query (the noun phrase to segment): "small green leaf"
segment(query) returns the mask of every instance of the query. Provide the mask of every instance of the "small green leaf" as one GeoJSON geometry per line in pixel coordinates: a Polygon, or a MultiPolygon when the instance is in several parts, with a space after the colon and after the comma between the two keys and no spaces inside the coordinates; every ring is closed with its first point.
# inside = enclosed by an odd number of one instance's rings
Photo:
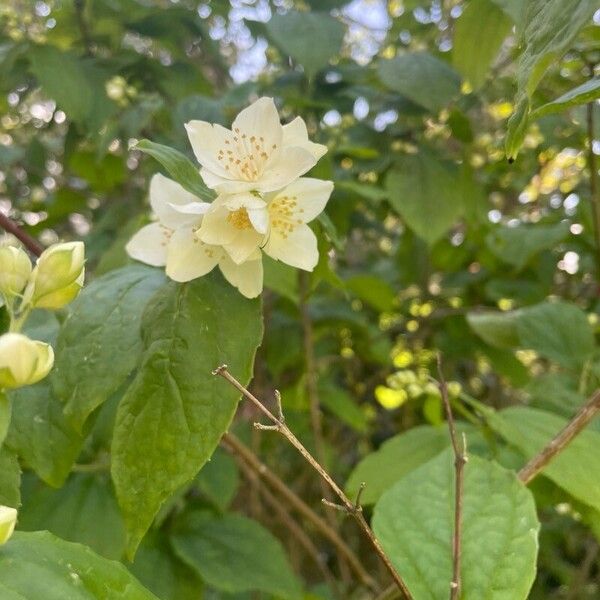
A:
{"type": "Polygon", "coordinates": [[[18,459],[16,454],[5,447],[0,446],[0,505],[11,506],[9,507],[18,508],[20,504],[20,491],[21,471],[18,459]]]}
{"type": "Polygon", "coordinates": [[[71,312],[61,328],[57,339],[55,365],[52,380],[55,395],[65,404],[65,413],[80,430],[89,415],[119,388],[138,364],[143,349],[140,331],[141,316],[149,299],[166,279],[160,270],[138,265],[132,265],[109,273],[95,280],[83,289],[77,300],[73,303],[71,312]]]}
{"type": "Polygon", "coordinates": [[[487,311],[485,312],[473,312],[467,314],[467,321],[469,325],[474,332],[487,343],[496,348],[505,349],[516,349],[519,345],[519,338],[517,328],[517,324],[519,311],[504,312],[496,311],[487,311]]]}
{"type": "Polygon", "coordinates": [[[19,528],[26,531],[46,530],[68,541],[80,543],[90,547],[96,552],[107,558],[118,560],[122,557],[125,543],[125,533],[122,519],[108,477],[102,474],[73,473],[61,489],[56,490],[48,487],[32,477],[26,477],[23,489],[23,505],[19,513],[19,528]]]}
{"type": "MultiPolygon", "coordinates": [[[[532,494],[517,478],[514,472],[506,470],[494,462],[471,456],[465,468],[461,555],[462,597],[466,600],[525,600],[535,579],[539,524],[532,494]]],[[[452,577],[452,536],[454,520],[454,469],[452,452],[448,450],[403,478],[382,496],[375,508],[373,523],[374,530],[384,549],[416,598],[420,600],[446,600],[449,595],[449,583],[452,577]]]]}
{"type": "Polygon", "coordinates": [[[10,600],[125,600],[159,600],[151,593],[142,587],[128,571],[119,563],[102,558],[85,546],[64,541],[47,532],[37,532],[33,533],[17,532],[0,551],[0,597],[10,600]]]}
{"type": "Polygon", "coordinates": [[[550,114],[561,112],[571,107],[592,102],[600,97],[600,78],[594,78],[589,81],[569,91],[552,101],[534,110],[529,118],[534,119],[550,114]]]}
{"type": "Polygon", "coordinates": [[[217,448],[209,460],[202,468],[196,479],[195,485],[202,494],[220,510],[225,511],[235,496],[239,485],[240,479],[238,469],[234,459],[222,449],[217,448]]]}
{"type": "Polygon", "coordinates": [[[522,347],[534,350],[543,356],[557,362],[565,367],[580,368],[585,361],[589,359],[595,348],[594,335],[585,312],[576,305],[562,302],[547,302],[534,306],[525,308],[520,311],[517,321],[517,329],[520,341],[522,347]]]}
{"type": "Polygon", "coordinates": [[[170,283],[159,290],[146,309],[142,323],[145,354],[138,374],[119,405],[115,425],[112,450],[112,473],[120,505],[125,518],[128,534],[128,553],[131,557],[162,504],[177,490],[192,479],[212,454],[220,438],[231,422],[240,393],[210,371],[226,362],[234,375],[244,384],[250,378],[255,351],[262,337],[262,322],[259,300],[247,300],[217,276],[211,275],[183,285],[170,283]]]}
{"type": "Polygon", "coordinates": [[[380,61],[378,67],[379,77],[386,86],[419,105],[433,112],[437,112],[446,107],[460,93],[460,77],[448,64],[425,52],[402,54],[392,59],[380,61]]]}
{"type": "Polygon", "coordinates": [[[199,574],[201,578],[214,588],[229,593],[238,593],[248,591],[260,591],[274,595],[285,600],[299,600],[302,596],[300,586],[288,562],[284,551],[278,540],[258,523],[243,516],[229,514],[221,517],[214,517],[205,513],[196,513],[188,516],[186,525],[172,537],[172,544],[178,556],[199,574]]]}
{"type": "Polygon", "coordinates": [[[391,286],[380,277],[366,274],[354,276],[345,281],[345,286],[356,296],[380,312],[384,312],[392,310],[396,294],[391,286]]]}
{"type": "Polygon", "coordinates": [[[275,14],[266,24],[266,29],[270,37],[281,50],[302,65],[308,76],[311,77],[328,64],[328,61],[339,53],[345,33],[345,27],[341,22],[326,13],[289,11],[285,14],[275,14]]]}
{"type": "Polygon", "coordinates": [[[471,0],[455,23],[454,43],[452,54],[454,66],[472,86],[476,91],[484,84],[491,64],[499,52],[503,41],[510,32],[512,25],[512,21],[503,11],[490,0],[471,0]]]}
{"type": "Polygon", "coordinates": [[[184,154],[172,148],[145,139],[138,142],[135,146],[135,148],[153,157],[165,167],[171,177],[181,185],[188,191],[204,201],[210,202],[215,198],[216,194],[205,185],[200,175],[199,170],[184,154]]]}
{"type": "Polygon", "coordinates": [[[401,157],[387,176],[386,183],[390,204],[402,217],[410,228],[430,245],[440,239],[455,223],[463,212],[463,201],[460,193],[461,185],[458,171],[452,166],[440,160],[432,154],[422,152],[417,155],[406,155],[401,157]]]}

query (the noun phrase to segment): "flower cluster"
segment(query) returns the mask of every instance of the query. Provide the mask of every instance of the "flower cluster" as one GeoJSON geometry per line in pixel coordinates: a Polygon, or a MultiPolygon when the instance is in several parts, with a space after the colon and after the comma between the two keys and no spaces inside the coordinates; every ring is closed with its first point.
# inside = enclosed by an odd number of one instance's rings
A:
{"type": "Polygon", "coordinates": [[[0,390],[17,388],[38,382],[46,376],[52,367],[54,359],[52,347],[44,342],[32,340],[19,332],[33,308],[60,309],[74,299],[83,285],[84,273],[84,244],[79,242],[52,245],[42,253],[34,268],[28,256],[22,249],[12,246],[0,246],[0,305],[5,304],[10,320],[10,331],[0,336],[0,390]]]}
{"type": "Polygon", "coordinates": [[[219,125],[200,121],[190,121],[186,126],[191,145],[201,168],[200,173],[206,185],[217,193],[213,203],[201,202],[177,183],[159,174],[153,177],[150,186],[150,203],[158,220],[138,231],[126,246],[129,256],[153,266],[165,266],[167,275],[173,280],[183,282],[203,276],[218,265],[225,278],[245,296],[251,298],[260,294],[263,286],[262,253],[297,268],[312,271],[318,262],[317,239],[308,224],[322,212],[333,189],[332,182],[302,177],[326,151],[326,147],[309,141],[305,122],[299,117],[283,127],[272,98],[261,98],[238,114],[230,130],[219,125]]]}

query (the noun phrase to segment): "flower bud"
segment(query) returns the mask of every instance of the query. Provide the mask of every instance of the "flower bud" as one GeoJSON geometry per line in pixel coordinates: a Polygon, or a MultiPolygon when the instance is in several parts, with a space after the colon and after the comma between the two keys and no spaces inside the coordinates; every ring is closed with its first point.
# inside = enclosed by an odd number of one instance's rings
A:
{"type": "Polygon", "coordinates": [[[37,308],[57,309],[61,308],[73,300],[78,294],[83,285],[84,275],[84,254],[85,250],[83,242],[71,242],[51,246],[42,253],[33,271],[31,282],[26,291],[25,300],[37,308]]]}
{"type": "Polygon", "coordinates": [[[7,542],[13,534],[17,518],[17,510],[6,506],[0,505],[0,546],[7,542]]]}
{"type": "Polygon", "coordinates": [[[31,262],[27,254],[20,248],[13,246],[0,246],[0,292],[8,299],[11,297],[21,294],[27,284],[32,268],[31,262]]]}
{"type": "Polygon", "coordinates": [[[32,340],[20,333],[6,333],[0,337],[0,389],[11,389],[33,384],[41,380],[49,373],[54,361],[54,353],[51,346],[42,342],[32,340]]]}

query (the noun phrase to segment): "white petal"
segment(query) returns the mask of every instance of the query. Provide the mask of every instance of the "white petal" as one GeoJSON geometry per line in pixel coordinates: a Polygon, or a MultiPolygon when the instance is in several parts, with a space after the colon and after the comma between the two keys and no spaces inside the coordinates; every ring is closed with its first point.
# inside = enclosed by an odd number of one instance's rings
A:
{"type": "Polygon", "coordinates": [[[174,204],[169,204],[174,211],[183,215],[189,215],[202,216],[210,209],[211,205],[210,203],[194,201],[187,204],[178,205],[174,204]]]}
{"type": "Polygon", "coordinates": [[[307,225],[302,224],[295,227],[293,231],[288,234],[284,237],[275,231],[271,232],[267,244],[263,247],[263,251],[272,258],[279,260],[291,266],[305,270],[312,271],[318,263],[318,257],[317,240],[315,235],[307,225]]]}
{"type": "Polygon", "coordinates": [[[278,160],[269,166],[262,176],[255,184],[255,189],[261,192],[269,192],[281,189],[294,181],[313,167],[316,163],[315,157],[306,150],[298,147],[283,148],[278,160]]]}
{"type": "Polygon", "coordinates": [[[318,161],[327,151],[327,146],[311,142],[308,137],[307,127],[304,121],[301,117],[296,117],[293,121],[288,124],[283,126],[283,132],[282,147],[297,146],[309,151],[318,161]]]}
{"type": "Polygon", "coordinates": [[[264,207],[253,209],[248,209],[247,212],[250,221],[255,230],[263,235],[267,233],[269,224],[269,214],[265,204],[264,207]]]}
{"type": "Polygon", "coordinates": [[[240,112],[234,121],[232,127],[234,133],[246,134],[248,138],[253,135],[264,139],[264,144],[266,148],[272,148],[274,144],[278,150],[282,142],[283,131],[275,104],[272,98],[262,97],[240,112]]]}
{"type": "Polygon", "coordinates": [[[222,203],[230,210],[234,211],[243,207],[249,209],[257,209],[266,208],[266,202],[261,198],[256,195],[249,193],[242,193],[238,194],[233,194],[222,197],[222,203]]]}
{"type": "Polygon", "coordinates": [[[244,230],[238,230],[238,233],[233,241],[223,246],[231,258],[236,264],[240,264],[248,260],[248,258],[261,246],[265,236],[252,229],[249,228],[244,230]]]}
{"type": "Polygon", "coordinates": [[[219,151],[226,147],[226,141],[230,141],[232,137],[232,132],[218,124],[212,124],[204,121],[194,120],[185,124],[185,126],[191,146],[198,161],[202,166],[218,176],[226,179],[230,178],[229,174],[221,164],[218,158],[219,151]]]}
{"type": "Polygon", "coordinates": [[[212,207],[204,216],[200,227],[198,231],[198,236],[204,243],[215,245],[222,245],[230,243],[234,240],[239,231],[227,220],[230,213],[228,209],[219,204],[218,199],[213,202],[212,207]]]}
{"type": "Polygon", "coordinates": [[[219,267],[225,278],[229,283],[235,287],[247,298],[253,298],[258,296],[261,292],[263,288],[263,271],[262,260],[256,260],[248,261],[238,266],[234,262],[227,258],[223,258],[219,263],[219,267]]]}
{"type": "Polygon", "coordinates": [[[255,182],[240,180],[236,180],[220,177],[207,169],[203,168],[200,171],[201,176],[205,184],[210,188],[220,193],[235,194],[251,191],[257,187],[255,182]]]}
{"type": "Polygon", "coordinates": [[[129,241],[126,246],[126,251],[131,258],[153,266],[164,266],[166,262],[168,237],[166,235],[167,230],[158,223],[153,223],[140,229],[129,241]]]}
{"type": "Polygon", "coordinates": [[[221,248],[207,245],[196,239],[191,228],[183,228],[174,232],[169,245],[166,264],[166,275],[175,281],[182,282],[189,281],[205,275],[213,269],[224,254],[221,248]]]}
{"type": "Polygon", "coordinates": [[[275,198],[270,202],[276,206],[277,198],[284,197],[293,197],[297,203],[293,211],[292,219],[295,221],[300,220],[305,223],[310,222],[322,212],[333,190],[333,182],[310,178],[300,178],[276,194],[275,198]]]}
{"type": "Polygon", "coordinates": [[[190,221],[189,215],[179,213],[174,207],[180,205],[184,205],[195,202],[198,202],[198,198],[188,192],[178,183],[160,174],[155,174],[151,179],[149,192],[150,202],[153,210],[162,224],[170,228],[174,229],[186,224],[190,221]]]}

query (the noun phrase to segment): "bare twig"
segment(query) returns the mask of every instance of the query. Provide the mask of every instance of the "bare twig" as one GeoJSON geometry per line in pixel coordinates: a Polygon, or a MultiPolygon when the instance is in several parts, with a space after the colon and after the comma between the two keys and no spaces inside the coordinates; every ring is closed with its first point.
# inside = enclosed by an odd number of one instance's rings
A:
{"type": "Polygon", "coordinates": [[[10,233],[20,240],[29,251],[36,256],[40,256],[44,249],[39,242],[29,235],[14,221],[9,217],[0,211],[0,225],[6,232],[10,233]]]}
{"type": "Polygon", "coordinates": [[[382,561],[406,600],[412,600],[412,596],[403,580],[396,570],[369,526],[361,511],[357,510],[354,503],[350,500],[321,465],[308,451],[300,441],[291,431],[284,422],[279,419],[257,398],[252,394],[229,373],[225,364],[213,370],[213,374],[221,376],[240,392],[243,396],[254,404],[273,424],[274,429],[285,437],[288,441],[327,483],[346,508],[347,513],[354,517],[382,561]]]}
{"type": "Polygon", "coordinates": [[[222,445],[240,461],[246,464],[295,510],[313,524],[316,528],[327,540],[333,544],[338,553],[342,554],[361,582],[372,590],[378,590],[377,584],[364,568],[360,561],[335,530],[331,528],[325,520],[316,513],[275,474],[253,454],[251,450],[246,446],[235,436],[231,433],[226,433],[222,439],[222,445]]]}
{"type": "Polygon", "coordinates": [[[441,356],[438,352],[437,358],[438,382],[440,392],[446,413],[450,436],[455,458],[454,462],[455,468],[455,497],[454,528],[452,548],[453,570],[452,580],[450,586],[450,600],[456,600],[460,597],[461,589],[461,554],[462,520],[464,488],[464,468],[467,462],[466,437],[460,445],[457,434],[446,382],[443,374],[441,356]]]}
{"type": "MultiPolygon", "coordinates": [[[[303,346],[305,361],[306,385],[306,391],[309,401],[311,427],[314,443],[315,456],[319,463],[327,468],[325,445],[323,430],[321,407],[318,389],[318,378],[314,346],[313,326],[308,307],[308,298],[310,291],[310,281],[308,272],[300,271],[298,277],[300,296],[300,308],[303,337],[303,346]]],[[[325,502],[332,505],[333,497],[331,489],[323,479],[319,479],[321,493],[325,502]]],[[[342,580],[347,583],[350,581],[350,573],[347,565],[339,554],[337,558],[342,580]]],[[[326,517],[331,527],[338,528],[338,523],[334,513],[328,512],[326,517]]]]}
{"type": "Polygon", "coordinates": [[[600,389],[594,393],[590,399],[561,431],[534,457],[519,471],[518,476],[523,483],[527,484],[531,481],[583,430],[600,410],[600,389]]]}

